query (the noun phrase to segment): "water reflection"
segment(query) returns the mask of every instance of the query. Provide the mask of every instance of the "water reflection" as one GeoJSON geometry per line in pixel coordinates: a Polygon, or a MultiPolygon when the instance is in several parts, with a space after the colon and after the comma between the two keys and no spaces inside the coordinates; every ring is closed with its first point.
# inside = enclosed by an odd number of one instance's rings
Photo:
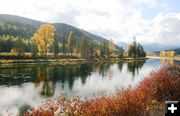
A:
{"type": "Polygon", "coordinates": [[[74,81],[79,79],[79,77],[82,84],[83,86],[86,82],[86,78],[91,76],[94,71],[94,73],[98,72],[97,79],[99,75],[99,77],[111,79],[114,77],[114,71],[118,69],[119,72],[115,72],[118,73],[123,73],[121,72],[122,70],[124,65],[127,65],[128,72],[126,73],[132,73],[133,79],[134,81],[134,77],[137,71],[137,76],[139,72],[139,71],[142,67],[145,62],[146,61],[133,61],[135,62],[130,62],[126,63],[120,62],[116,64],[112,63],[96,63],[88,64],[68,65],[51,65],[47,64],[35,65],[25,65],[27,64],[21,65],[11,65],[1,66],[0,69],[0,85],[8,86],[12,86],[16,85],[20,86],[21,84],[29,82],[34,83],[37,90],[40,95],[45,97],[49,97],[54,95],[56,87],[56,83],[61,83],[60,88],[65,91],[65,84],[68,85],[69,90],[72,91],[74,85],[74,81]],[[117,69],[115,69],[111,68],[115,65],[117,65],[117,69]]]}
{"type": "Polygon", "coordinates": [[[128,62],[128,72],[131,72],[132,74],[132,80],[134,80],[134,77],[136,73],[138,76],[139,72],[139,71],[142,67],[146,61],[147,60],[141,60],[143,61],[138,61],[128,62]]]}
{"type": "MultiPolygon", "coordinates": [[[[0,65],[0,94],[1,92],[0,101],[0,113],[1,111],[1,106],[7,105],[12,107],[18,110],[24,111],[27,107],[36,105],[40,104],[43,99],[47,97],[54,97],[62,91],[66,92],[70,97],[75,95],[86,96],[90,96],[94,93],[98,92],[100,90],[105,90],[108,92],[112,92],[116,90],[116,88],[125,88],[131,85],[132,87],[137,85],[142,79],[148,75],[150,71],[158,69],[162,66],[164,61],[159,62],[159,60],[144,60],[140,61],[129,62],[109,63],[94,63],[73,65],[43,64],[17,64],[19,65],[12,64],[0,65]],[[11,98],[7,97],[11,96],[11,98]]],[[[174,64],[178,64],[180,63],[174,60],[174,64]]]]}
{"type": "Polygon", "coordinates": [[[54,91],[55,87],[54,81],[51,80],[49,75],[50,67],[49,69],[47,65],[45,65],[41,67],[37,67],[36,72],[35,70],[36,74],[35,72],[34,76],[35,74],[34,79],[35,77],[34,81],[36,84],[37,89],[41,95],[47,96],[51,96],[54,95],[54,91]]]}
{"type": "Polygon", "coordinates": [[[99,75],[103,76],[101,77],[106,77],[108,74],[110,67],[112,64],[113,63],[94,63],[96,64],[92,64],[92,67],[94,71],[99,72],[99,75]]]}
{"type": "Polygon", "coordinates": [[[24,116],[25,112],[29,109],[31,109],[31,106],[28,104],[23,104],[19,109],[19,113],[20,111],[19,116],[24,116]]]}
{"type": "MultiPolygon", "coordinates": [[[[46,64],[42,65],[32,65],[28,66],[24,65],[18,66],[13,66],[15,65],[4,67],[0,67],[0,85],[11,86],[16,85],[20,85],[27,82],[34,82],[40,94],[46,96],[52,96],[54,93],[55,88],[55,84],[58,82],[62,83],[62,89],[64,89],[64,85],[67,81],[68,82],[69,88],[72,89],[74,82],[75,79],[80,78],[82,83],[85,84],[87,76],[90,76],[92,71],[93,71],[93,68],[91,64],[70,65],[65,66],[57,65],[49,65],[46,64]]],[[[104,68],[101,68],[101,72],[103,69],[104,68]]],[[[97,65],[100,66],[100,64],[97,65]]]]}
{"type": "Polygon", "coordinates": [[[167,63],[173,65],[174,65],[175,61],[172,59],[160,59],[160,62],[163,63],[167,63]]]}

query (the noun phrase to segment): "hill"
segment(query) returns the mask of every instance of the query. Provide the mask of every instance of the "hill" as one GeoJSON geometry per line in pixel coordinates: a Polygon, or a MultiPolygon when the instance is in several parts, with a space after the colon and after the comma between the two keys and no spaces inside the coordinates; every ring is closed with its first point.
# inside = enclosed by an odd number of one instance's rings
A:
{"type": "Polygon", "coordinates": [[[180,48],[176,48],[177,49],[164,50],[167,51],[175,51],[176,54],[180,55],[180,48]]]}
{"type": "MultiPolygon", "coordinates": [[[[0,14],[0,36],[4,35],[19,36],[29,39],[31,38],[36,31],[39,26],[46,22],[43,22],[26,18],[18,16],[12,15],[0,14]]],[[[90,33],[86,31],[72,26],[67,24],[61,23],[53,23],[56,29],[56,36],[58,40],[62,42],[63,39],[67,37],[70,31],[73,31],[75,38],[78,39],[82,38],[84,34],[90,41],[94,42],[94,44],[98,44],[100,42],[104,42],[109,43],[109,40],[106,39],[94,34],[90,33]]],[[[119,48],[117,45],[116,48],[119,48]]]]}
{"type": "MultiPolygon", "coordinates": [[[[176,51],[174,52],[178,55],[180,55],[180,48],[175,48],[173,49],[167,49],[161,50],[162,51],[176,51]]],[[[159,49],[159,51],[154,51],[152,52],[159,53],[160,53],[160,51],[159,49]]]]}

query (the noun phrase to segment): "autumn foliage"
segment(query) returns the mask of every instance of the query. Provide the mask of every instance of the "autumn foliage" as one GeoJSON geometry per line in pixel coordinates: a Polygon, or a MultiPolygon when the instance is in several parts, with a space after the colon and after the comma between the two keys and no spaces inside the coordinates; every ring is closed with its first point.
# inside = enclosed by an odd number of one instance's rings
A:
{"type": "Polygon", "coordinates": [[[55,27],[53,25],[49,24],[43,24],[43,26],[42,24],[34,35],[32,39],[37,47],[39,52],[43,55],[45,56],[48,54],[46,53],[50,51],[49,50],[54,40],[55,34],[55,27]]]}
{"type": "Polygon", "coordinates": [[[159,115],[163,115],[164,111],[164,101],[169,100],[179,100],[180,98],[180,66],[165,66],[158,70],[159,71],[154,71],[142,81],[140,83],[136,88],[132,88],[130,87],[126,89],[122,90],[117,90],[117,92],[112,96],[108,96],[104,94],[102,94],[99,96],[92,99],[83,99],[79,97],[75,97],[71,99],[73,100],[68,100],[66,96],[63,94],[56,99],[54,100],[47,100],[43,105],[38,108],[34,108],[25,113],[26,116],[32,115],[30,116],[44,115],[42,116],[65,115],[82,115],[91,116],[89,115],[106,116],[111,115],[130,116],[159,115]]]}

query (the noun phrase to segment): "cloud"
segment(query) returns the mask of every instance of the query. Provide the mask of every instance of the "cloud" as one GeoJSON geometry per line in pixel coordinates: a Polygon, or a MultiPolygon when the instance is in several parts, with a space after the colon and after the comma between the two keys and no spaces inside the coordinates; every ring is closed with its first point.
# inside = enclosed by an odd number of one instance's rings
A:
{"type": "Polygon", "coordinates": [[[144,43],[151,43],[155,42],[159,43],[164,44],[168,43],[174,45],[180,42],[178,31],[180,26],[179,25],[180,16],[179,12],[173,13],[173,8],[170,6],[168,1],[160,0],[105,0],[107,1],[101,0],[95,0],[97,1],[89,0],[37,0],[10,0],[2,1],[0,0],[2,4],[0,6],[0,13],[13,14],[23,16],[34,19],[49,22],[61,22],[65,23],[84,29],[88,31],[99,35],[108,39],[114,38],[115,42],[121,41],[126,42],[132,42],[132,37],[136,36],[138,42],[144,43]],[[147,18],[148,14],[153,16],[151,18],[147,18]],[[152,9],[157,9],[157,11],[155,10],[152,13],[152,9]]]}
{"type": "Polygon", "coordinates": [[[153,20],[148,22],[146,27],[142,30],[146,30],[145,32],[139,35],[138,36],[138,37],[140,41],[144,41],[144,39],[147,43],[151,43],[154,42],[162,44],[167,45],[167,44],[176,46],[179,45],[180,45],[180,32],[179,34],[180,26],[180,17],[179,19],[180,13],[173,13],[169,12],[171,13],[161,13],[156,16],[153,20]]]}

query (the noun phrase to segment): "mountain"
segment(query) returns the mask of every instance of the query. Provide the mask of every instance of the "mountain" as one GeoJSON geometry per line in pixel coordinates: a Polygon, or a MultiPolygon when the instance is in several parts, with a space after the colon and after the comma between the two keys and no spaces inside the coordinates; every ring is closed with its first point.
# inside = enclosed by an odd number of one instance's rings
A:
{"type": "Polygon", "coordinates": [[[169,49],[173,49],[178,48],[178,46],[174,46],[164,45],[157,43],[151,43],[149,44],[144,44],[143,46],[146,52],[152,52],[165,50],[169,49]]]}
{"type": "MultiPolygon", "coordinates": [[[[46,23],[44,22],[43,22],[22,17],[13,15],[1,14],[0,15],[0,36],[3,35],[22,36],[20,37],[28,38],[30,39],[36,31],[37,29],[40,25],[46,23]]],[[[82,38],[84,34],[88,39],[96,44],[97,44],[100,42],[104,42],[109,43],[109,40],[106,39],[94,34],[90,33],[86,31],[72,26],[67,24],[61,23],[53,23],[56,29],[56,36],[58,40],[62,42],[63,38],[67,38],[70,31],[73,31],[75,38],[78,39],[82,38]]],[[[118,47],[117,45],[116,48],[118,47]]],[[[67,42],[67,39],[66,40],[67,42]]]]}
{"type": "MultiPolygon", "coordinates": [[[[166,49],[162,51],[175,51],[176,54],[180,55],[180,48],[177,48],[173,49],[166,49]]],[[[155,51],[159,53],[161,51],[155,51]]]]}
{"type": "Polygon", "coordinates": [[[175,51],[176,54],[180,55],[180,48],[176,48],[176,49],[165,50],[168,51],[175,51]]]}
{"type": "MultiPolygon", "coordinates": [[[[145,51],[146,52],[158,52],[163,50],[167,50],[168,51],[173,50],[177,52],[175,53],[180,53],[179,48],[179,46],[174,46],[164,45],[157,43],[150,43],[148,44],[142,44],[145,51]]],[[[127,49],[127,43],[119,41],[120,42],[115,43],[119,46],[122,46],[126,51],[127,49]]]]}
{"type": "Polygon", "coordinates": [[[120,41],[119,40],[116,44],[119,46],[123,47],[124,50],[127,50],[127,43],[120,41]]]}
{"type": "Polygon", "coordinates": [[[34,20],[32,19],[27,18],[19,16],[14,15],[0,14],[0,21],[7,22],[16,23],[20,23],[26,25],[32,25],[36,27],[43,23],[44,22],[34,20]]]}

